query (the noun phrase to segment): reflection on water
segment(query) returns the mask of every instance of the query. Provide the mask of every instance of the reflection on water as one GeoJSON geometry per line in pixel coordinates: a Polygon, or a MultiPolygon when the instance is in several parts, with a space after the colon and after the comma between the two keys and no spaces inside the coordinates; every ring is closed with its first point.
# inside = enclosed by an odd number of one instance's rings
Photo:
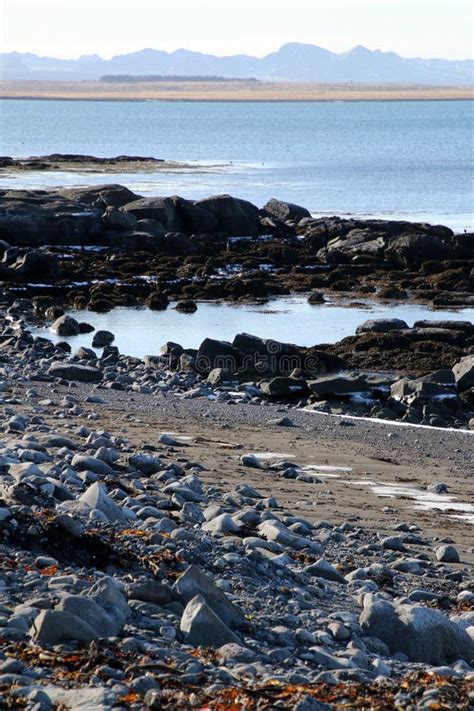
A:
{"type": "MultiPolygon", "coordinates": [[[[358,302],[357,307],[348,308],[346,304],[309,305],[303,297],[290,297],[269,300],[262,309],[262,304],[235,305],[226,303],[198,303],[198,310],[193,314],[179,313],[172,308],[173,304],[165,311],[151,311],[147,309],[117,308],[107,314],[99,314],[88,311],[70,312],[77,320],[89,322],[94,328],[112,331],[115,335],[115,343],[122,354],[138,357],[156,354],[165,342],[174,341],[186,348],[197,348],[205,337],[231,341],[237,333],[247,332],[262,337],[304,346],[335,342],[354,333],[357,326],[367,319],[396,317],[403,319],[411,326],[416,321],[422,319],[450,319],[474,321],[474,308],[457,311],[451,310],[433,310],[418,304],[375,304],[371,302],[358,302]]],[[[91,347],[93,333],[67,338],[59,338],[44,328],[34,328],[32,333],[49,338],[54,341],[68,340],[74,350],[80,346],[91,347]]]]}

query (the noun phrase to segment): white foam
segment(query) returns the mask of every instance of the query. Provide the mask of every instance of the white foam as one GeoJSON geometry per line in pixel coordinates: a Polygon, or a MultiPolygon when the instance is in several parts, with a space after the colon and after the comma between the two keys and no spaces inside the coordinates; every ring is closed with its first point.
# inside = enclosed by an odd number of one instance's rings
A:
{"type": "Polygon", "coordinates": [[[262,460],[272,460],[274,459],[279,460],[294,459],[296,455],[284,453],[270,452],[266,452],[260,453],[252,452],[248,454],[262,460]]]}
{"type": "Polygon", "coordinates": [[[373,418],[365,416],[345,415],[341,415],[314,410],[309,407],[298,408],[299,411],[341,419],[361,421],[371,422],[369,423],[401,427],[407,427],[427,429],[439,432],[441,431],[448,432],[453,434],[474,435],[474,431],[456,428],[436,427],[435,426],[412,423],[395,420],[388,420],[377,418],[373,418]]]}

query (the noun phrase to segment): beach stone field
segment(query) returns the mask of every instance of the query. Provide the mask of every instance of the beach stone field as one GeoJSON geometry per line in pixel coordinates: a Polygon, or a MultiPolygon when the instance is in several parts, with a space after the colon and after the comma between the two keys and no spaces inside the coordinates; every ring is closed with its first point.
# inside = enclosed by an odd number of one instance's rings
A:
{"type": "Polygon", "coordinates": [[[218,196],[194,203],[180,198],[143,198],[116,184],[88,189],[0,192],[0,630],[0,709],[207,710],[468,709],[474,705],[474,325],[461,319],[420,321],[411,327],[401,319],[368,320],[341,342],[305,348],[240,332],[231,343],[207,338],[193,350],[165,341],[160,352],[136,359],[118,351],[114,334],[74,318],[74,308],[105,312],[119,305],[165,309],[173,299],[191,315],[202,299],[246,300],[298,292],[319,304],[329,292],[389,298],[463,307],[473,305],[473,235],[455,235],[445,227],[395,222],[315,219],[302,207],[274,200],[261,209],[237,198],[218,196]],[[32,335],[31,326],[40,322],[69,343],[32,335]],[[71,336],[90,333],[90,347],[71,348],[71,336]]]}

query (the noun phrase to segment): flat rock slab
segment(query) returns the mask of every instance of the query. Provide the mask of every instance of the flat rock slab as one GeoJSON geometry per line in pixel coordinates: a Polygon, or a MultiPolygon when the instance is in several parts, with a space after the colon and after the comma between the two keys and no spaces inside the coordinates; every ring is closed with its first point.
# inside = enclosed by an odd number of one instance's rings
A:
{"type": "Polygon", "coordinates": [[[103,377],[102,371],[97,368],[90,366],[86,366],[69,363],[53,363],[48,370],[48,374],[53,377],[71,381],[94,383],[100,382],[103,377]]]}

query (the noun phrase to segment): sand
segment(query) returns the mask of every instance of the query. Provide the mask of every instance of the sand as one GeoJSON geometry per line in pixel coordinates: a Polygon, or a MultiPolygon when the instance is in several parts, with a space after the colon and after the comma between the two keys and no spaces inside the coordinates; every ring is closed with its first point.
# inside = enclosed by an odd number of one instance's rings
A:
{"type": "Polygon", "coordinates": [[[13,99],[117,100],[218,101],[389,101],[412,100],[469,100],[474,98],[474,86],[432,86],[401,84],[308,83],[286,82],[250,82],[246,81],[224,82],[177,82],[109,83],[97,81],[58,82],[36,81],[2,81],[0,85],[0,98],[13,99]]]}
{"type": "MultiPolygon", "coordinates": [[[[181,440],[183,455],[206,466],[200,477],[206,484],[224,485],[229,492],[236,484],[249,483],[264,494],[275,496],[279,502],[293,512],[314,522],[326,520],[339,525],[345,521],[389,535],[394,533],[394,526],[402,521],[417,525],[425,535],[440,539],[451,538],[461,551],[464,564],[474,564],[474,518],[459,518],[464,512],[436,507],[422,510],[406,490],[421,492],[424,499],[433,495],[425,490],[430,484],[443,482],[448,485],[452,503],[472,505],[474,501],[474,434],[460,430],[444,431],[433,428],[399,427],[395,424],[352,420],[352,426],[341,426],[341,418],[294,410],[287,411],[279,405],[258,406],[211,403],[204,399],[186,400],[100,389],[98,393],[105,402],[100,405],[84,405],[86,412],[95,411],[99,416],[100,426],[117,436],[128,438],[137,448],[145,444],[158,445],[159,434],[166,432],[181,440]],[[308,470],[321,480],[319,484],[280,478],[277,472],[249,468],[240,464],[241,454],[255,453],[265,465],[285,458],[302,466],[323,468],[308,470]],[[294,422],[295,427],[268,426],[268,420],[288,415],[294,422]],[[393,484],[399,492],[386,489],[385,484],[393,484]],[[375,491],[374,486],[382,486],[382,491],[375,491]]],[[[64,420],[57,414],[57,403],[67,392],[81,399],[91,388],[79,384],[73,388],[57,387],[53,403],[42,415],[55,431],[64,431],[64,420]]],[[[35,382],[35,390],[51,396],[48,386],[35,382]]],[[[90,427],[90,419],[75,417],[73,427],[83,424],[90,427]]],[[[441,495],[437,501],[451,501],[441,495]]]]}

